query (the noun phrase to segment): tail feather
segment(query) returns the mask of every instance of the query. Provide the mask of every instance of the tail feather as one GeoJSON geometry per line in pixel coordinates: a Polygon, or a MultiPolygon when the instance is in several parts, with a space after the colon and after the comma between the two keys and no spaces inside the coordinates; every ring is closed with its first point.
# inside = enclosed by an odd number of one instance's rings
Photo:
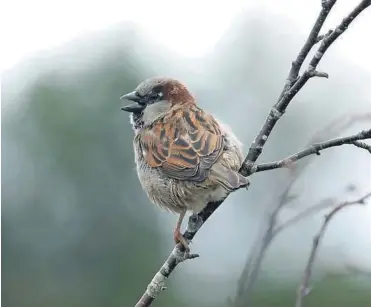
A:
{"type": "Polygon", "coordinates": [[[211,170],[210,175],[210,179],[211,179],[222,185],[227,191],[231,192],[241,188],[247,187],[249,184],[249,180],[236,171],[227,168],[222,165],[218,164],[215,164],[211,170]]]}

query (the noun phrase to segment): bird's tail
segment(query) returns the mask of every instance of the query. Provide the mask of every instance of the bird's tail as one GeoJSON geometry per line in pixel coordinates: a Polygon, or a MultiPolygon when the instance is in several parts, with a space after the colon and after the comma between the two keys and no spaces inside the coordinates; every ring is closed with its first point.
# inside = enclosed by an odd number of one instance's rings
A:
{"type": "Polygon", "coordinates": [[[249,184],[249,180],[236,171],[230,169],[220,164],[214,164],[210,172],[210,179],[220,184],[229,192],[231,192],[241,188],[247,187],[249,184]]]}

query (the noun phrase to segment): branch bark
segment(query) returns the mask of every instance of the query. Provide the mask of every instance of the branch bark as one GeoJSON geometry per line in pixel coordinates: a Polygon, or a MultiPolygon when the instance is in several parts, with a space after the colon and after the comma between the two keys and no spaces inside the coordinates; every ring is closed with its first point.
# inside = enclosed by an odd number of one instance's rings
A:
{"type": "Polygon", "coordinates": [[[371,146],[358,140],[371,139],[371,129],[365,130],[353,135],[345,137],[341,137],[330,140],[324,142],[313,144],[309,147],[284,159],[278,161],[266,163],[255,165],[250,169],[252,173],[286,167],[305,157],[313,154],[320,155],[320,151],[331,147],[340,146],[345,144],[354,145],[354,146],[368,150],[371,154],[371,146]]]}
{"type": "MultiPolygon", "coordinates": [[[[285,112],[289,104],[297,93],[306,83],[311,78],[316,76],[323,77],[328,75],[316,71],[317,66],[324,54],[334,41],[346,30],[349,25],[359,14],[371,4],[371,0],[363,0],[343,21],[334,31],[327,34],[323,38],[317,52],[311,61],[307,69],[302,76],[298,78],[301,67],[309,52],[315,44],[320,41],[319,33],[328,15],[337,0],[322,0],[322,9],[303,47],[295,61],[294,61],[281,94],[277,102],[272,108],[262,127],[250,147],[248,153],[240,170],[240,173],[245,176],[251,175],[253,166],[261,154],[264,146],[277,122],[285,112]]],[[[187,259],[196,257],[198,255],[187,255],[184,250],[182,244],[177,244],[163,265],[148,285],[146,290],[135,306],[141,307],[150,306],[158,294],[165,289],[164,283],[169,276],[178,264],[187,259]]],[[[209,203],[198,215],[192,215],[189,220],[187,229],[183,236],[190,241],[206,221],[225,200],[209,203]]]]}
{"type": "Polygon", "coordinates": [[[324,38],[324,35],[318,35],[329,13],[333,6],[336,2],[336,0],[331,0],[329,1],[324,1],[322,4],[322,9],[305,43],[299,53],[297,57],[292,63],[286,83],[280,95],[278,100],[281,100],[284,95],[292,86],[295,81],[297,81],[299,73],[303,63],[313,46],[324,38]]]}
{"type": "Polygon", "coordinates": [[[296,301],[295,307],[302,307],[303,303],[304,297],[309,294],[309,284],[312,273],[314,262],[318,251],[319,245],[324,236],[329,223],[334,216],[345,208],[354,205],[360,205],[365,204],[365,200],[371,196],[371,192],[370,192],[360,198],[353,201],[346,201],[338,205],[327,214],[323,223],[318,233],[314,238],[312,247],[305,270],[303,278],[299,286],[296,301]]]}

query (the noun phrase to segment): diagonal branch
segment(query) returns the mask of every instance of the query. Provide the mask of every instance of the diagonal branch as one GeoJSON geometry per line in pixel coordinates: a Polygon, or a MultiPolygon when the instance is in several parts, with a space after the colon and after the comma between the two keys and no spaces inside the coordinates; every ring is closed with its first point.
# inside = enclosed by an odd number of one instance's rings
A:
{"type": "MultiPolygon", "coordinates": [[[[295,96],[311,77],[328,77],[326,73],[318,72],[316,69],[320,61],[327,50],[332,44],[343,32],[347,30],[352,21],[364,10],[371,5],[371,0],[362,0],[359,4],[348,16],[344,18],[342,22],[336,27],[334,31],[329,31],[324,37],[317,51],[311,60],[306,71],[302,75],[301,77],[297,79],[293,86],[284,93],[279,101],[276,105],[276,107],[279,111],[282,107],[285,109],[294,96],[295,96]]],[[[322,1],[328,3],[333,1],[322,1]]]]}
{"type": "Polygon", "coordinates": [[[295,61],[292,62],[291,68],[285,85],[282,91],[278,100],[280,100],[286,92],[290,89],[293,84],[297,79],[302,65],[313,46],[324,38],[324,35],[318,35],[329,13],[333,6],[336,2],[336,0],[331,0],[329,1],[324,1],[322,4],[322,9],[305,43],[299,53],[295,61]]]}
{"type": "MultiPolygon", "coordinates": [[[[335,31],[323,38],[319,49],[322,53],[320,57],[316,54],[312,60],[310,65],[301,77],[296,80],[291,86],[287,81],[282,90],[283,94],[279,96],[277,103],[272,108],[261,129],[251,145],[240,171],[241,175],[248,176],[252,174],[251,170],[257,160],[261,154],[264,146],[275,125],[284,113],[292,99],[311,77],[320,76],[326,76],[325,74],[316,72],[316,67],[329,46],[345,31],[347,27],[359,14],[363,10],[367,8],[370,4],[371,0],[363,0],[343,21],[340,26],[335,29],[339,29],[336,35],[331,36],[335,31]]],[[[186,255],[182,245],[177,244],[163,265],[149,284],[146,290],[135,306],[140,307],[150,306],[158,294],[165,288],[164,284],[166,280],[178,264],[184,260],[189,258],[193,258],[197,255],[186,255]]],[[[322,9],[305,44],[309,47],[304,46],[298,57],[299,68],[295,67],[293,75],[298,74],[301,66],[303,62],[310,50],[319,40],[318,35],[327,16],[336,0],[322,0],[322,9]]],[[[206,221],[224,201],[224,199],[217,202],[208,203],[204,209],[197,215],[193,215],[190,217],[187,229],[183,236],[188,240],[191,240],[206,221]]],[[[291,78],[289,72],[288,81],[291,78]]]]}
{"type": "Polygon", "coordinates": [[[305,296],[309,293],[309,283],[312,273],[312,271],[316,255],[318,251],[319,245],[332,218],[339,212],[345,208],[354,205],[360,205],[364,204],[367,198],[371,197],[371,192],[370,192],[358,199],[351,201],[346,201],[340,204],[330,211],[330,213],[325,216],[325,219],[318,233],[314,238],[312,247],[305,270],[303,278],[298,290],[295,307],[303,307],[303,300],[305,296]]]}
{"type": "Polygon", "coordinates": [[[293,61],[288,77],[276,104],[272,108],[263,126],[253,142],[245,159],[241,172],[245,176],[251,175],[251,169],[258,158],[261,154],[264,146],[269,136],[275,125],[283,114],[284,114],[288,105],[292,99],[309,78],[305,80],[301,80],[302,82],[301,86],[293,92],[291,89],[297,84],[300,69],[304,61],[313,47],[318,41],[319,33],[328,15],[336,1],[337,0],[331,0],[322,2],[322,8],[312,29],[304,45],[298,55],[295,61],[293,61]]]}
{"type": "Polygon", "coordinates": [[[305,157],[313,154],[320,155],[320,151],[329,148],[343,145],[347,144],[351,145],[368,150],[371,154],[371,146],[364,143],[358,140],[371,139],[371,129],[368,130],[365,130],[353,135],[345,137],[341,137],[330,140],[324,142],[313,144],[309,147],[284,159],[278,161],[266,163],[258,164],[252,167],[251,170],[252,173],[270,170],[279,168],[286,167],[305,157]]]}

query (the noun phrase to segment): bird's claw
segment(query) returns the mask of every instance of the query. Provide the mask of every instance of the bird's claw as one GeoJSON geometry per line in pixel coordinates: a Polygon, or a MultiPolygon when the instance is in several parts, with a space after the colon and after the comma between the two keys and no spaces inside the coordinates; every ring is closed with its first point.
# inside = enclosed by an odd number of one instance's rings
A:
{"type": "Polygon", "coordinates": [[[190,251],[189,245],[187,241],[178,229],[174,231],[174,238],[175,244],[179,243],[184,247],[185,253],[189,253],[190,251]]]}

